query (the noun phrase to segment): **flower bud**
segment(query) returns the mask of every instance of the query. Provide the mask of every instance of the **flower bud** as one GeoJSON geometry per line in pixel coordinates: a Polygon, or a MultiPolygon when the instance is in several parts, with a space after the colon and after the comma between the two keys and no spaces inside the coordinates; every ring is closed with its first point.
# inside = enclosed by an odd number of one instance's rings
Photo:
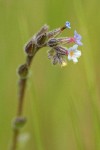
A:
{"type": "Polygon", "coordinates": [[[37,37],[45,33],[47,33],[47,32],[49,28],[49,26],[45,24],[43,27],[42,25],[42,27],[38,33],[36,34],[36,38],[37,37]]]}
{"type": "Polygon", "coordinates": [[[48,46],[53,47],[57,46],[57,44],[58,44],[56,39],[54,38],[55,39],[50,39],[47,44],[48,46]]]}
{"type": "Polygon", "coordinates": [[[38,47],[42,47],[45,43],[47,38],[46,33],[43,34],[37,37],[36,42],[36,43],[38,47]]]}
{"type": "Polygon", "coordinates": [[[28,54],[26,55],[33,56],[35,49],[35,44],[33,40],[31,40],[26,44],[25,48],[25,52],[28,54]]]}
{"type": "Polygon", "coordinates": [[[13,119],[12,124],[12,125],[14,129],[18,129],[22,128],[25,124],[26,122],[26,118],[24,117],[20,117],[13,119]]]}
{"type": "Polygon", "coordinates": [[[65,55],[67,51],[68,50],[64,47],[57,45],[59,46],[54,47],[54,48],[58,54],[65,55]]]}
{"type": "Polygon", "coordinates": [[[61,28],[57,28],[59,29],[54,29],[54,30],[47,33],[47,37],[49,38],[53,38],[60,34],[62,32],[61,28]]]}
{"type": "Polygon", "coordinates": [[[58,59],[57,55],[54,55],[52,59],[52,64],[55,65],[57,64],[59,60],[58,59]]]}
{"type": "Polygon", "coordinates": [[[28,68],[26,64],[21,65],[18,69],[18,74],[21,78],[25,79],[23,78],[27,78],[28,72],[28,68]]]}

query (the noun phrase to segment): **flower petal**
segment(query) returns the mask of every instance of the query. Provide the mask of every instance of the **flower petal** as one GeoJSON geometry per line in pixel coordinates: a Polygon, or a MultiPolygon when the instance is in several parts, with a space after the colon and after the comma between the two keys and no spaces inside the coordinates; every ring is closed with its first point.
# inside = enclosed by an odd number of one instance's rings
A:
{"type": "Polygon", "coordinates": [[[78,62],[78,59],[77,58],[73,58],[73,62],[76,63],[78,62]]]}
{"type": "Polygon", "coordinates": [[[76,43],[74,46],[69,48],[68,51],[68,60],[73,60],[74,63],[78,62],[78,59],[81,55],[81,51],[77,50],[78,45],[76,43]]]}
{"type": "Polygon", "coordinates": [[[76,40],[76,43],[81,46],[84,44],[79,40],[76,40]]]}
{"type": "Polygon", "coordinates": [[[76,44],[72,47],[74,51],[77,50],[78,46],[77,44],[76,44]]]}
{"type": "Polygon", "coordinates": [[[74,34],[74,38],[78,39],[76,40],[81,40],[82,38],[82,36],[80,34],[79,35],[75,29],[74,34]]]}
{"type": "Polygon", "coordinates": [[[75,57],[79,57],[78,58],[81,56],[81,51],[77,50],[75,52],[75,57]]]}
{"type": "Polygon", "coordinates": [[[68,22],[67,20],[65,25],[67,26],[65,27],[70,29],[71,28],[69,20],[68,22]]]}
{"type": "Polygon", "coordinates": [[[68,60],[72,60],[72,58],[69,54],[68,56],[68,60]]]}

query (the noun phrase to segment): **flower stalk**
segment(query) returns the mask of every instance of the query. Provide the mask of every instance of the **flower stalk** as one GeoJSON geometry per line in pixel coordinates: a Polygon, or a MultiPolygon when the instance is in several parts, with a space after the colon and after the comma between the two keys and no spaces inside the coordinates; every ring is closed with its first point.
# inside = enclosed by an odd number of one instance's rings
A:
{"type": "MultiPolygon", "coordinates": [[[[15,119],[13,119],[12,125],[13,129],[12,144],[10,148],[10,150],[17,150],[18,144],[18,140],[20,133],[20,129],[24,126],[26,122],[26,118],[24,117],[23,116],[23,111],[24,99],[27,82],[29,71],[32,61],[33,60],[35,55],[41,48],[48,46],[50,49],[48,52],[48,58],[51,59],[52,63],[54,65],[58,63],[62,66],[66,66],[66,61],[64,57],[65,56],[67,56],[69,60],[73,60],[75,63],[77,59],[81,54],[78,53],[77,55],[75,54],[79,51],[77,49],[78,45],[68,49],[68,48],[62,46],[61,44],[68,44],[68,39],[70,38],[56,38],[59,34],[67,28],[71,29],[70,25],[71,24],[67,21],[65,25],[63,27],[55,29],[52,31],[48,31],[49,29],[48,25],[44,25],[27,43],[24,48],[26,55],[26,59],[25,63],[21,65],[18,69],[19,80],[18,85],[18,104],[17,111],[15,119]]],[[[74,42],[76,43],[78,39],[78,43],[80,43],[81,37],[78,36],[78,33],[76,38],[74,35],[74,42]]]]}

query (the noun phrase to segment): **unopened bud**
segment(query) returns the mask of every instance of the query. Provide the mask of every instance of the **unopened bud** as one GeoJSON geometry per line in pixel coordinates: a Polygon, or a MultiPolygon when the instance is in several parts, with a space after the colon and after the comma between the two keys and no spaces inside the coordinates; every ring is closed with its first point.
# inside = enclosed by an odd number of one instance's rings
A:
{"type": "Polygon", "coordinates": [[[47,32],[49,28],[49,26],[45,24],[43,27],[42,25],[42,27],[38,33],[36,34],[36,38],[37,37],[45,33],[47,33],[47,32]]]}
{"type": "Polygon", "coordinates": [[[19,118],[15,118],[12,122],[12,125],[14,129],[18,129],[22,128],[25,124],[26,122],[26,118],[24,117],[17,117],[19,118]]]}
{"type": "Polygon", "coordinates": [[[25,52],[28,54],[26,55],[33,56],[35,49],[35,45],[34,41],[30,40],[26,45],[25,48],[25,52]]]}
{"type": "Polygon", "coordinates": [[[54,48],[58,54],[65,55],[67,50],[66,47],[64,47],[57,45],[59,46],[54,47],[54,48]]]}
{"type": "Polygon", "coordinates": [[[26,64],[21,65],[18,69],[18,73],[21,78],[26,78],[28,74],[28,68],[26,64]]]}
{"type": "Polygon", "coordinates": [[[53,47],[57,46],[58,43],[56,39],[54,38],[55,39],[50,39],[47,44],[49,47],[53,47]]]}
{"type": "Polygon", "coordinates": [[[58,63],[58,59],[57,55],[54,55],[52,59],[52,64],[55,65],[58,63]]]}
{"type": "Polygon", "coordinates": [[[42,47],[45,43],[47,38],[46,33],[43,34],[37,37],[36,42],[36,43],[38,47],[42,47]]]}
{"type": "Polygon", "coordinates": [[[47,37],[49,38],[53,38],[60,34],[62,32],[61,28],[56,28],[58,29],[54,29],[53,31],[48,32],[47,37]]]}

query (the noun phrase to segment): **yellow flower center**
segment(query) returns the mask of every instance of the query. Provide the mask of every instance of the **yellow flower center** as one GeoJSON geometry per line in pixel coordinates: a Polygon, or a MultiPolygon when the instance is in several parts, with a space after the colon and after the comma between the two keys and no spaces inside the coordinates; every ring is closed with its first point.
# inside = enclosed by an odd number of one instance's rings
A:
{"type": "Polygon", "coordinates": [[[70,56],[72,57],[74,55],[74,51],[70,51],[70,56]]]}

